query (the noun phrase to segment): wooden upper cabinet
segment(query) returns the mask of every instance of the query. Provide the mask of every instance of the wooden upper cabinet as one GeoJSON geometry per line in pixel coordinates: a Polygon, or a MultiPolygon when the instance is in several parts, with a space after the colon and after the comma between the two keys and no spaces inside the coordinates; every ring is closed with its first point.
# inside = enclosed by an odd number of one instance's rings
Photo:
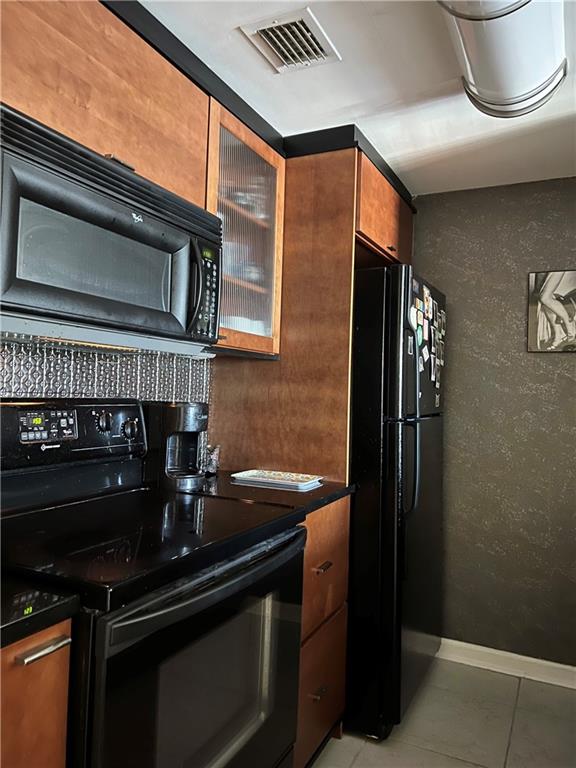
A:
{"type": "Polygon", "coordinates": [[[220,317],[221,347],[267,354],[278,354],[280,346],[280,325],[285,167],[285,160],[215,100],[211,98],[208,163],[207,209],[221,217],[223,224],[222,289],[220,317]]]}
{"type": "Polygon", "coordinates": [[[2,679],[1,702],[2,735],[1,746],[1,764],[3,768],[29,768],[36,765],[45,768],[66,768],[66,739],[67,717],[71,621],[67,620],[32,635],[3,648],[0,654],[2,679]]]}
{"type": "Polygon", "coordinates": [[[388,181],[362,152],[358,152],[356,229],[358,237],[369,246],[384,253],[388,257],[404,263],[411,263],[413,220],[412,209],[400,196],[388,181]]]}
{"type": "Polygon", "coordinates": [[[135,168],[137,173],[202,207],[205,203],[209,101],[206,95],[97,0],[76,2],[2,2],[2,100],[9,105],[101,154],[111,154],[135,168]]]}

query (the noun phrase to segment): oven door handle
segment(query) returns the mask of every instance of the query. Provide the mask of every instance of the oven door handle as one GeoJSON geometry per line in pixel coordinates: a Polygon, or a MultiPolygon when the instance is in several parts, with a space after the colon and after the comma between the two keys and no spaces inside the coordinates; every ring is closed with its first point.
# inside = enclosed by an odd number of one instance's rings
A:
{"type": "MultiPolygon", "coordinates": [[[[119,617],[111,622],[108,628],[107,656],[111,656],[132,644],[143,639],[151,634],[178,622],[187,619],[248,588],[279,568],[303,550],[306,537],[306,530],[300,527],[297,533],[291,538],[290,542],[270,555],[243,569],[231,576],[204,590],[192,587],[191,593],[187,590],[180,601],[172,602],[169,593],[156,610],[150,610],[149,606],[143,606],[138,612],[132,613],[125,619],[119,617]],[[161,606],[168,600],[168,605],[161,606]]],[[[231,564],[227,564],[225,571],[229,570],[231,564]]]]}

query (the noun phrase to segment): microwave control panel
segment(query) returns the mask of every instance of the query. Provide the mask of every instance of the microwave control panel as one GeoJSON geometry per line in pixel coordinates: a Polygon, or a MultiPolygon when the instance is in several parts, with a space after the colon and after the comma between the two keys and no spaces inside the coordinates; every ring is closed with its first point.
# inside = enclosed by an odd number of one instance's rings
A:
{"type": "Polygon", "coordinates": [[[194,336],[203,342],[216,342],[218,335],[218,313],[220,286],[219,261],[218,252],[214,247],[200,243],[204,279],[203,284],[203,293],[192,330],[194,336]]]}
{"type": "Polygon", "coordinates": [[[78,433],[77,413],[75,409],[45,410],[21,411],[19,415],[19,438],[21,443],[28,443],[41,442],[46,443],[77,439],[78,433]]]}

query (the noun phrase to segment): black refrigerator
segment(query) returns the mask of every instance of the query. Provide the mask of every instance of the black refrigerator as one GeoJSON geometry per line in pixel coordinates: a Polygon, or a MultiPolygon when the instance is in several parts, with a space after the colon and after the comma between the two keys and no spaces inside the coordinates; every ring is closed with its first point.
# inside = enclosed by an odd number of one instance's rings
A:
{"type": "Polygon", "coordinates": [[[348,729],[381,739],[388,736],[393,726],[399,723],[438,648],[442,630],[442,579],[443,555],[442,482],[443,387],[444,348],[446,328],[445,297],[406,265],[356,270],[355,275],[351,439],[351,478],[357,485],[351,517],[347,708],[345,722],[348,729]]]}

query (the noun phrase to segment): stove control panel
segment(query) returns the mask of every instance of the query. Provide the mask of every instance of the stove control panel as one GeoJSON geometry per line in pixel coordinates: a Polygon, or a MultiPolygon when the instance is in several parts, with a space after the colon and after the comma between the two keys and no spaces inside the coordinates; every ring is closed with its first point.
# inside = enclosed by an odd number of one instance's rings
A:
{"type": "Polygon", "coordinates": [[[135,401],[90,400],[45,400],[5,401],[0,402],[0,468],[6,470],[60,463],[92,461],[96,459],[107,461],[112,458],[141,457],[147,452],[146,433],[141,404],[135,401]]]}
{"type": "Polygon", "coordinates": [[[77,439],[78,433],[77,411],[73,409],[55,409],[53,410],[24,410],[19,413],[19,438],[21,443],[45,442],[50,443],[77,439]]]}

